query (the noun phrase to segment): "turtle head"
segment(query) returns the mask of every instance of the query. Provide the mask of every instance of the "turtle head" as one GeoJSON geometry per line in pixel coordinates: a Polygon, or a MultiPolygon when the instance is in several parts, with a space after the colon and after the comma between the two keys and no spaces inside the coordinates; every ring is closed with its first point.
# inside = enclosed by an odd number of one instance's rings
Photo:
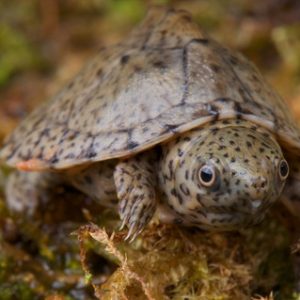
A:
{"type": "Polygon", "coordinates": [[[174,166],[174,178],[169,196],[171,207],[177,211],[180,219],[184,223],[208,229],[227,230],[235,229],[257,223],[261,220],[270,206],[276,201],[283,189],[289,170],[288,164],[283,156],[280,146],[270,132],[256,126],[250,126],[250,122],[242,121],[238,122],[228,121],[207,128],[195,130],[182,139],[182,143],[177,144],[182,153],[174,166]],[[174,201],[177,197],[177,205],[174,201]]]}

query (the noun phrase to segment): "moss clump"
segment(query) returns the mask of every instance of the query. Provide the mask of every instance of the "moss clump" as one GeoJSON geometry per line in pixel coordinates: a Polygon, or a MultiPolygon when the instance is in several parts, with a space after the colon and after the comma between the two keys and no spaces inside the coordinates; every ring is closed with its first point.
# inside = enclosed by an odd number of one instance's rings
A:
{"type": "Polygon", "coordinates": [[[32,300],[36,299],[34,291],[30,288],[29,284],[22,282],[16,282],[12,285],[13,284],[4,283],[0,284],[0,300],[23,299],[21,300],[32,300]]]}
{"type": "MultiPolygon", "coordinates": [[[[99,299],[201,299],[205,300],[228,299],[250,299],[253,294],[269,295],[283,273],[289,265],[284,261],[278,261],[278,258],[282,258],[283,249],[287,249],[288,239],[282,238],[282,233],[276,241],[273,236],[284,229],[275,222],[265,222],[264,225],[240,234],[208,233],[169,226],[150,226],[134,243],[130,244],[123,241],[125,233],[113,234],[110,238],[106,232],[95,225],[83,226],[78,232],[81,248],[81,259],[83,267],[99,299]],[[97,284],[97,278],[91,273],[86,261],[87,245],[91,246],[89,236],[99,243],[94,244],[94,250],[107,259],[115,262],[118,266],[111,276],[107,276],[105,283],[97,284]],[[273,268],[277,269],[276,273],[271,276],[273,268]],[[272,244],[269,236],[273,237],[272,244]]],[[[286,286],[280,291],[280,295],[287,295],[292,291],[286,286]]]]}

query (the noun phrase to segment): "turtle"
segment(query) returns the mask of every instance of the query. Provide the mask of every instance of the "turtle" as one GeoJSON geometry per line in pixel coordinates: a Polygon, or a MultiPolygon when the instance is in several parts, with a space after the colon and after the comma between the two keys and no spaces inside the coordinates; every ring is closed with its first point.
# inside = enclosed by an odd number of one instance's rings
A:
{"type": "Polygon", "coordinates": [[[105,206],[117,208],[121,219],[121,228],[128,227],[127,238],[134,239],[157,213],[161,223],[172,223],[215,231],[239,230],[259,223],[274,204],[281,200],[295,216],[298,212],[300,170],[299,166],[300,132],[286,104],[261,75],[255,66],[242,55],[223,46],[207,35],[192,19],[191,15],[183,10],[165,9],[154,7],[147,14],[144,20],[120,43],[100,50],[62,90],[31,113],[20,124],[4,141],[0,154],[0,159],[8,165],[16,169],[9,177],[6,189],[7,205],[13,211],[25,212],[32,216],[40,200],[44,201],[48,191],[60,184],[69,184],[105,206]]]}

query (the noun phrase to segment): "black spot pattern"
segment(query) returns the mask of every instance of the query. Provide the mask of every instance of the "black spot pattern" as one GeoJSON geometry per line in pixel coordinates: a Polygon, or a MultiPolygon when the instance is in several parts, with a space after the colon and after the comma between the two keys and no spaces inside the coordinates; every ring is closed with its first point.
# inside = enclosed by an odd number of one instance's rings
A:
{"type": "Polygon", "coordinates": [[[279,145],[270,131],[262,127],[254,126],[251,122],[240,119],[231,120],[215,121],[200,128],[191,131],[162,146],[163,154],[159,163],[159,178],[160,186],[163,192],[163,201],[174,214],[178,216],[184,225],[200,227],[206,229],[230,230],[247,226],[259,222],[268,209],[278,198],[284,186],[284,180],[279,181],[279,162],[284,158],[279,145]],[[199,178],[200,171],[206,164],[213,172],[214,180],[211,185],[204,185],[199,178]]]}

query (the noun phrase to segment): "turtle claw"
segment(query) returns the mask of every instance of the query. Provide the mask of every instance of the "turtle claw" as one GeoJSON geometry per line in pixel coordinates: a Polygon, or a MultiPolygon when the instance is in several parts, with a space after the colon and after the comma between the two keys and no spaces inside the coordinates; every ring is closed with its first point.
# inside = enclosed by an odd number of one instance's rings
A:
{"type": "Polygon", "coordinates": [[[145,156],[143,160],[141,156],[140,159],[133,158],[127,161],[120,162],[115,169],[114,177],[118,198],[121,200],[119,204],[119,211],[121,222],[120,230],[127,226],[129,230],[125,239],[132,241],[138,236],[151,219],[156,209],[156,202],[155,184],[156,180],[150,163],[145,156]]]}
{"type": "Polygon", "coordinates": [[[123,220],[119,228],[120,231],[123,230],[126,224],[126,220],[123,220]]]}
{"type": "Polygon", "coordinates": [[[132,242],[135,238],[135,234],[133,234],[134,230],[134,226],[131,226],[129,229],[127,234],[124,240],[127,241],[132,242]]]}
{"type": "Polygon", "coordinates": [[[141,232],[142,232],[144,228],[145,227],[140,225],[142,224],[137,224],[135,223],[131,225],[127,234],[124,240],[127,241],[129,241],[129,243],[132,243],[141,232]]]}
{"type": "Polygon", "coordinates": [[[147,224],[152,217],[154,213],[155,209],[155,205],[152,205],[153,201],[153,197],[147,197],[138,189],[133,189],[127,197],[121,201],[120,206],[120,211],[119,211],[122,222],[120,228],[121,231],[126,225],[129,229],[125,240],[130,240],[131,243],[141,232],[147,224]]]}

